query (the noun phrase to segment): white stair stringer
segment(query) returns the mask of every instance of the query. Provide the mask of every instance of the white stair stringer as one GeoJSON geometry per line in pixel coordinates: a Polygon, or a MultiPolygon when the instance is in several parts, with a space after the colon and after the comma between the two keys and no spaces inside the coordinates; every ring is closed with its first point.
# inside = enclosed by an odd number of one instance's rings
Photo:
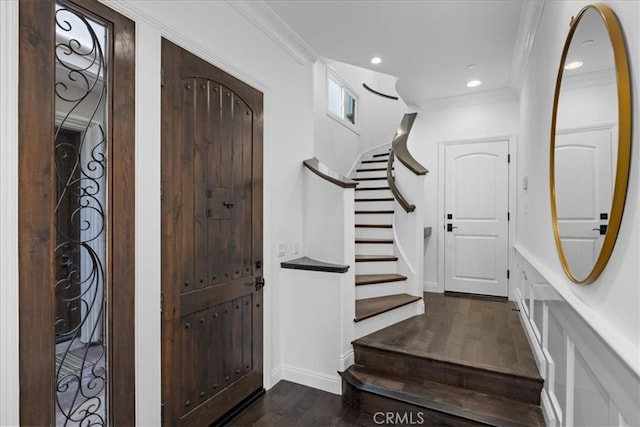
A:
{"type": "MultiPolygon", "coordinates": [[[[374,157],[375,154],[387,154],[389,150],[389,145],[377,151],[363,156],[352,174],[352,178],[381,178],[377,179],[359,180],[358,189],[355,193],[355,211],[394,211],[395,203],[386,178],[387,155],[374,157]],[[362,163],[367,160],[378,160],[374,163],[362,163]],[[384,189],[368,190],[366,189],[384,187],[384,189]]],[[[355,243],[355,256],[382,255],[397,256],[396,246],[393,242],[393,213],[361,213],[355,214],[355,225],[388,225],[384,228],[374,227],[356,227],[355,232],[356,240],[364,238],[365,242],[355,243]],[[367,243],[366,239],[384,239],[383,243],[367,243]]],[[[358,338],[389,326],[424,312],[424,302],[419,300],[373,316],[355,323],[355,334],[358,338]]],[[[356,300],[389,296],[409,293],[408,280],[397,280],[356,286],[356,300]]],[[[379,275],[388,274],[393,275],[398,274],[398,261],[361,261],[355,263],[356,275],[374,274],[379,275]]]]}
{"type": "Polygon", "coordinates": [[[355,323],[355,339],[357,339],[379,330],[400,322],[414,316],[424,313],[424,304],[423,300],[419,300],[397,308],[362,321],[355,323]]]}

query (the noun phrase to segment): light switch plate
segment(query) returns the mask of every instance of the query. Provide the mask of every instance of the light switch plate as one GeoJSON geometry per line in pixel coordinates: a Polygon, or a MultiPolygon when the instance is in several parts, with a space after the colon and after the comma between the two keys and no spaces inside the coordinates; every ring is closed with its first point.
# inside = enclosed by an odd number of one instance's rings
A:
{"type": "Polygon", "coordinates": [[[278,246],[278,257],[284,257],[286,254],[286,245],[283,243],[279,243],[278,246]]]}

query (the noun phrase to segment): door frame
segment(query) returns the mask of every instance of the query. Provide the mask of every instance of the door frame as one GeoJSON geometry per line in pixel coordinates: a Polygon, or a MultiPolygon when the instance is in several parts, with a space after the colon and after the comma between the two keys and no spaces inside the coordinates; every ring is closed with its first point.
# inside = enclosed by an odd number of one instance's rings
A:
{"type": "MultiPolygon", "coordinates": [[[[438,141],[438,222],[436,226],[438,239],[438,281],[437,292],[445,292],[445,241],[446,235],[445,191],[446,169],[446,148],[452,146],[501,141],[507,141],[510,160],[508,167],[508,207],[510,214],[510,219],[508,223],[507,250],[507,267],[513,274],[514,270],[512,263],[515,258],[512,254],[514,242],[516,238],[516,224],[517,188],[516,184],[517,170],[517,137],[513,135],[500,135],[492,137],[486,137],[438,141]]],[[[510,300],[515,300],[510,278],[507,278],[507,295],[510,300]]]]}
{"type": "MultiPolygon", "coordinates": [[[[55,72],[54,58],[55,26],[53,18],[55,2],[48,3],[48,9],[39,0],[19,0],[19,62],[18,185],[19,199],[18,204],[19,338],[19,374],[20,384],[19,401],[20,423],[26,425],[50,425],[55,423],[55,350],[53,281],[55,268],[54,246],[55,242],[54,206],[55,202],[53,140],[55,117],[53,88],[55,72]],[[50,102],[42,102],[42,93],[51,94],[50,102]],[[48,376],[41,373],[52,372],[48,376]]],[[[131,386],[135,373],[134,276],[135,262],[134,241],[135,187],[134,161],[135,150],[135,23],[107,6],[93,0],[66,0],[71,4],[112,23],[113,32],[111,64],[109,79],[111,90],[107,111],[110,140],[108,172],[108,234],[106,271],[108,282],[118,286],[107,287],[108,310],[104,313],[109,326],[107,351],[109,364],[107,398],[110,402],[107,415],[110,425],[135,425],[135,387],[131,386]]]]}

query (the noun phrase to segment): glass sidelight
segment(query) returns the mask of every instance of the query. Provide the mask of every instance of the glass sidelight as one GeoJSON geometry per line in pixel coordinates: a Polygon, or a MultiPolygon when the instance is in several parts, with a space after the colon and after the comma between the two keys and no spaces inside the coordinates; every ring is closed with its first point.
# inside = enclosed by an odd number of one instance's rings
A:
{"type": "Polygon", "coordinates": [[[55,250],[54,254],[55,336],[56,349],[55,353],[56,425],[107,425],[107,341],[106,320],[107,306],[107,250],[108,240],[107,201],[108,165],[107,112],[108,86],[107,71],[110,26],[70,4],[58,1],[55,8],[55,107],[54,154],[55,250]]]}

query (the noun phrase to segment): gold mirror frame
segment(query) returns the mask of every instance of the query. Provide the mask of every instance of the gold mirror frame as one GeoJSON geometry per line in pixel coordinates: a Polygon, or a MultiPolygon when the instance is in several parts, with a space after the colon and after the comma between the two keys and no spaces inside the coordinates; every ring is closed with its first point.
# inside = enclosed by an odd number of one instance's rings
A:
{"type": "Polygon", "coordinates": [[[551,127],[550,148],[550,191],[553,228],[556,246],[564,272],[572,282],[583,285],[590,284],[598,278],[604,269],[613,251],[621,223],[626,197],[630,166],[632,117],[630,75],[626,48],[620,24],[613,10],[604,4],[586,5],[570,23],[570,29],[563,50],[556,83],[551,127]],[[573,36],[582,17],[589,8],[597,11],[605,25],[612,44],[616,72],[618,103],[618,122],[619,130],[617,163],[614,188],[609,222],[602,247],[594,266],[586,278],[582,279],[575,277],[568,264],[561,242],[557,214],[555,188],[555,140],[558,105],[563,74],[566,59],[573,36]]]}

